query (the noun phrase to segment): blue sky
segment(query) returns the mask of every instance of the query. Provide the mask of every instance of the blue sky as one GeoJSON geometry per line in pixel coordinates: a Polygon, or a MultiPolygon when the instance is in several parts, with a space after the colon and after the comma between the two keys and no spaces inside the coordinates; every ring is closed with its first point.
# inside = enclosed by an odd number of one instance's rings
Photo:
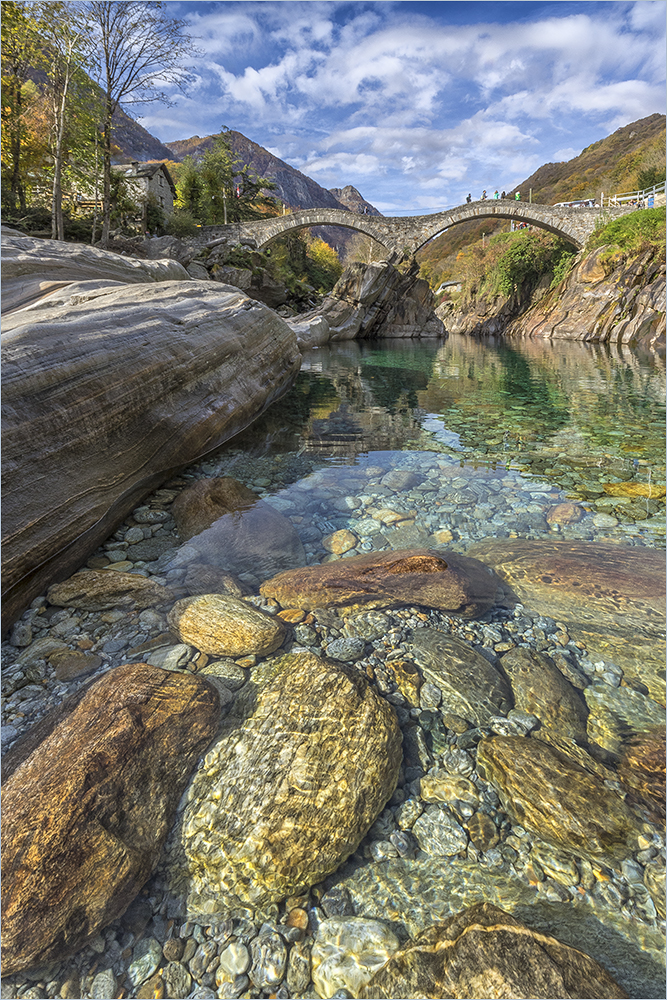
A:
{"type": "Polygon", "coordinates": [[[236,129],[328,188],[352,184],[386,215],[413,210],[428,212],[463,202],[469,190],[476,199],[483,189],[511,188],[543,163],[571,159],[590,143],[639,118],[665,110],[665,39],[666,3],[662,0],[571,2],[345,2],[334,0],[239,0],[179,2],[166,3],[170,16],[185,18],[200,50],[187,96],[174,91],[172,107],[153,104],[129,108],[162,142],[218,132],[222,126],[236,129]]]}

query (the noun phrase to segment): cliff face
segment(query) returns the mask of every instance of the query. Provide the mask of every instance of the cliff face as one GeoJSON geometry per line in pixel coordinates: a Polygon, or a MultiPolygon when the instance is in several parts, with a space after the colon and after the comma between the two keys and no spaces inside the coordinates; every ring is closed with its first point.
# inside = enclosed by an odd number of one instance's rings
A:
{"type": "Polygon", "coordinates": [[[652,350],[663,351],[665,347],[665,263],[658,250],[652,246],[631,260],[618,263],[615,267],[603,266],[601,258],[607,248],[601,247],[580,259],[563,283],[549,292],[546,283],[538,286],[530,296],[476,300],[463,310],[445,302],[436,311],[448,331],[480,336],[498,334],[510,336],[632,344],[652,350]]]}
{"type": "Polygon", "coordinates": [[[650,248],[629,261],[620,264],[609,272],[599,260],[606,248],[602,247],[583,258],[575,267],[561,288],[555,289],[533,305],[527,312],[510,323],[506,333],[538,338],[608,342],[620,344],[634,344],[655,350],[665,350],[665,263],[655,248],[650,248]]]}

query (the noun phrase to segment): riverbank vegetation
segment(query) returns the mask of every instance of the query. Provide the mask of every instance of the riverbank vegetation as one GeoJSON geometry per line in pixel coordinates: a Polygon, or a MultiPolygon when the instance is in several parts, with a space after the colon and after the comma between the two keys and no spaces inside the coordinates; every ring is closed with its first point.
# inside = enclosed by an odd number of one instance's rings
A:
{"type": "Polygon", "coordinates": [[[541,283],[554,286],[568,273],[576,257],[576,253],[571,246],[552,234],[541,230],[521,230],[496,234],[483,244],[476,243],[468,251],[460,253],[457,262],[461,286],[460,301],[463,306],[476,298],[526,297],[541,283]]]}
{"type": "Polygon", "coordinates": [[[648,249],[653,248],[659,252],[664,260],[666,241],[665,227],[666,223],[666,209],[662,207],[640,210],[614,220],[606,221],[595,230],[587,242],[586,250],[591,251],[602,247],[606,248],[599,258],[603,266],[615,265],[638,255],[648,249]]]}

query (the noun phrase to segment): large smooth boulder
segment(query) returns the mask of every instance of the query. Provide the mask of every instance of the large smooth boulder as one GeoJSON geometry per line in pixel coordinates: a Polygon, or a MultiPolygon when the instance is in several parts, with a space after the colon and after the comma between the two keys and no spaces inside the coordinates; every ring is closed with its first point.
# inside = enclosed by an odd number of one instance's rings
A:
{"type": "Polygon", "coordinates": [[[149,261],[123,256],[83,244],[37,239],[24,236],[6,236],[2,235],[2,313],[23,308],[75,282],[98,280],[126,284],[159,282],[173,280],[190,280],[183,266],[174,260],[155,260],[149,261]]]}
{"type": "Polygon", "coordinates": [[[167,849],[167,874],[174,890],[187,894],[188,912],[215,912],[247,904],[258,906],[285,898],[331,874],[355,849],[394,790],[402,758],[400,730],[393,708],[375,693],[364,675],[352,668],[307,654],[288,655],[261,665],[238,696],[220,737],[209,749],[202,768],[195,773],[187,793],[185,805],[167,849]]]}
{"type": "Polygon", "coordinates": [[[528,1000],[563,998],[609,1000],[628,996],[599,963],[582,952],[561,943],[552,936],[534,931],[503,910],[489,903],[480,903],[453,916],[443,923],[428,928],[400,949],[356,996],[376,1000],[395,998],[455,997],[463,1000],[488,1000],[492,998],[524,998],[528,1000]]]}
{"type": "Polygon", "coordinates": [[[152,873],[189,774],[219,725],[219,698],[216,690],[200,678],[143,664],[133,664],[113,669],[76,694],[27,733],[3,759],[2,818],[3,919],[3,976],[45,962],[63,959],[83,946],[95,933],[122,914],[152,873]]]}
{"type": "Polygon", "coordinates": [[[171,508],[181,539],[200,554],[200,562],[237,574],[250,572],[262,579],[269,577],[282,570],[304,565],[306,561],[305,551],[296,529],[286,517],[268,503],[264,502],[251,490],[231,477],[220,477],[196,482],[181,493],[171,508]]]}
{"type": "Polygon", "coordinates": [[[99,287],[85,294],[64,289],[59,305],[17,310],[5,318],[3,338],[3,621],[12,622],[23,607],[50,583],[73,572],[143,498],[179,468],[194,461],[243,429],[290,386],[299,369],[300,357],[292,331],[274,312],[226,286],[189,280],[99,287]]]}
{"type": "Polygon", "coordinates": [[[622,860],[631,854],[630,837],[639,832],[639,821],[620,798],[604,784],[603,779],[587,771],[564,753],[538,739],[509,736],[483,739],[479,744],[477,764],[479,772],[493,785],[501,800],[504,810],[519,824],[532,831],[548,842],[595,861],[610,859],[622,860]]]}
{"type": "Polygon", "coordinates": [[[476,560],[452,552],[423,549],[401,549],[285,571],[265,582],[260,589],[262,595],[276,599],[282,606],[309,610],[316,607],[377,608],[415,604],[449,611],[464,617],[473,617],[483,614],[495,604],[497,589],[497,578],[476,560]]]}
{"type": "Polygon", "coordinates": [[[584,642],[592,656],[608,659],[622,668],[627,680],[665,705],[665,560],[663,552],[649,548],[571,540],[502,540],[488,538],[471,546],[468,553],[492,567],[528,608],[567,624],[570,636],[584,642]]]}

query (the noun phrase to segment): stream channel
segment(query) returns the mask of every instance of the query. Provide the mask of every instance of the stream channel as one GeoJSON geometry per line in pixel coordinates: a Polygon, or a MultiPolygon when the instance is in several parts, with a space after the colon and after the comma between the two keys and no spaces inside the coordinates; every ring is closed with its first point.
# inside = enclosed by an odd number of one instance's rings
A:
{"type": "MultiPolygon", "coordinates": [[[[463,553],[484,538],[613,543],[617,547],[661,549],[665,541],[665,362],[607,346],[526,341],[498,342],[451,336],[444,341],[340,343],[307,352],[294,388],[241,434],[144,501],[144,507],[167,510],[176,493],[195,479],[232,475],[284,515],[299,532],[308,565],[388,549],[435,546],[463,553]],[[347,542],[336,545],[329,539],[342,531],[347,542]]],[[[603,864],[551,845],[554,838],[516,824],[475,770],[476,737],[435,698],[413,698],[392,669],[411,633],[428,624],[470,644],[494,662],[517,644],[546,652],[580,691],[595,686],[602,723],[622,711],[629,691],[639,707],[627,716],[639,731],[664,718],[664,704],[649,685],[623,686],[623,669],[579,643],[558,617],[536,612],[525,597],[522,608],[494,610],[475,623],[414,607],[367,615],[359,653],[341,618],[325,615],[294,625],[293,647],[323,652],[334,641],[341,657],[375,679],[379,691],[395,705],[411,759],[405,759],[397,791],[351,859],[299,904],[309,910],[311,931],[326,913],[346,912],[387,921],[401,939],[484,898],[506,909],[533,928],[583,950],[607,968],[631,997],[664,997],[663,930],[659,884],[664,884],[663,825],[645,813],[637,819],[638,841],[625,859],[603,864]],[[420,775],[448,769],[462,796],[444,809],[419,801],[420,775]],[[492,834],[469,841],[463,829],[477,805],[492,822],[492,834]]],[[[248,984],[247,967],[221,986],[219,961],[229,947],[230,924],[220,933],[213,914],[173,908],[159,868],[140,899],[153,907],[136,935],[130,914],[107,928],[94,946],[73,959],[93,996],[117,996],[95,991],[93,973],[110,966],[120,985],[128,968],[140,961],[142,936],[156,942],[157,953],[170,937],[221,942],[210,968],[176,970],[150,995],[139,984],[156,980],[165,960],[158,957],[145,974],[133,973],[138,996],[351,996],[350,992],[315,992],[312,982],[288,989],[289,973],[263,990],[248,984]],[[179,980],[190,993],[173,992],[179,980]]],[[[108,666],[132,661],[130,648],[151,637],[150,628],[120,620],[96,627],[83,620],[108,666]]],[[[283,902],[260,915],[235,915],[234,933],[240,954],[264,919],[273,927],[286,919],[283,902]]],[[[159,559],[124,567],[177,586],[185,574],[167,547],[159,559]]],[[[119,529],[89,565],[131,557],[123,539],[134,523],[119,529]]],[[[254,594],[264,578],[260,553],[237,575],[254,594]]],[[[43,996],[38,985],[18,976],[23,985],[15,996],[43,996]]],[[[266,950],[255,961],[274,969],[266,950]]]]}

